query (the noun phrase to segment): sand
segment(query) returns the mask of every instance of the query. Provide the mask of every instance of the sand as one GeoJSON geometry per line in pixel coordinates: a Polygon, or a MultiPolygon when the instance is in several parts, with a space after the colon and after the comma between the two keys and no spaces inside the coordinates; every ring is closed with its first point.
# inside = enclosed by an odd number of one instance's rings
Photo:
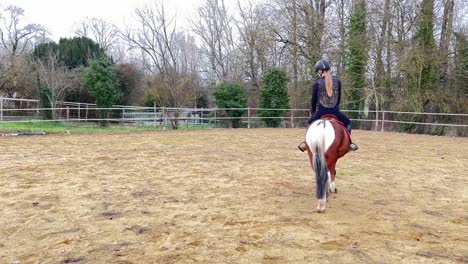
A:
{"type": "Polygon", "coordinates": [[[304,136],[305,129],[214,129],[190,131],[164,131],[133,133],[51,135],[41,136],[0,138],[0,263],[468,263],[468,139],[362,131],[353,131],[354,139],[360,147],[359,151],[347,155],[338,161],[336,182],[339,193],[331,195],[326,213],[316,213],[315,184],[307,156],[295,148],[304,136]]]}

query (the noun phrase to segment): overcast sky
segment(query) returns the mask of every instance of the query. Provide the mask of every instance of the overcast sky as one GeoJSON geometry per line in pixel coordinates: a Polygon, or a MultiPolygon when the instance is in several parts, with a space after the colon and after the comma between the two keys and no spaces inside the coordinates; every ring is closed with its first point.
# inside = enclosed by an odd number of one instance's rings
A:
{"type": "MultiPolygon", "coordinates": [[[[73,36],[73,26],[85,17],[93,17],[102,18],[121,27],[125,25],[131,25],[135,8],[140,8],[155,1],[159,3],[163,0],[2,0],[0,4],[2,11],[7,5],[14,5],[20,7],[25,10],[25,17],[24,21],[30,23],[37,23],[46,27],[52,35],[52,39],[56,41],[61,37],[69,37],[73,36]]],[[[171,14],[177,12],[177,25],[188,27],[187,18],[195,15],[196,9],[203,4],[206,0],[164,0],[165,7],[169,10],[171,14]]],[[[227,5],[233,5],[238,1],[226,0],[227,5]]],[[[233,6],[229,7],[232,11],[233,6]]]]}

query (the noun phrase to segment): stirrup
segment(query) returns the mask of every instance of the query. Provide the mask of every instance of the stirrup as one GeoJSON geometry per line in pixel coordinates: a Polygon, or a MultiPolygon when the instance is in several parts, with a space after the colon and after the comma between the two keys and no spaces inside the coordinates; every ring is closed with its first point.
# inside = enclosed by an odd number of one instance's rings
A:
{"type": "Polygon", "coordinates": [[[306,143],[304,142],[302,142],[297,146],[298,148],[301,152],[305,152],[307,148],[306,145],[306,143]]]}
{"type": "Polygon", "coordinates": [[[355,151],[359,149],[359,148],[356,144],[352,142],[349,146],[349,148],[348,152],[355,151]]]}

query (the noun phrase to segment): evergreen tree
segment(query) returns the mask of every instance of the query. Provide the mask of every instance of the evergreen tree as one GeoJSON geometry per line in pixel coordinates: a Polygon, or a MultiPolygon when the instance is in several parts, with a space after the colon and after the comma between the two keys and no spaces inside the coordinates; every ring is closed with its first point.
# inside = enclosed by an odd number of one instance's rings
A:
{"type": "Polygon", "coordinates": [[[44,60],[49,56],[50,52],[54,53],[58,52],[61,63],[71,69],[76,68],[81,66],[85,67],[89,66],[89,61],[95,59],[106,57],[104,50],[96,43],[92,40],[88,38],[84,37],[75,37],[73,38],[61,38],[58,44],[54,43],[55,42],[42,43],[38,45],[34,48],[33,55],[34,58],[44,60]]]}
{"type": "Polygon", "coordinates": [[[240,127],[240,118],[246,113],[247,103],[247,98],[241,85],[232,83],[220,83],[216,88],[214,95],[216,100],[216,104],[218,108],[240,108],[238,109],[226,110],[226,114],[231,118],[231,124],[234,129],[240,127]]]}
{"type": "Polygon", "coordinates": [[[42,116],[43,120],[52,120],[53,118],[52,108],[51,101],[52,94],[50,90],[46,85],[40,84],[39,85],[39,96],[40,108],[44,108],[47,110],[42,110],[42,116]]]}
{"type": "MultiPolygon", "coordinates": [[[[367,45],[366,36],[367,32],[366,23],[366,4],[365,0],[355,0],[353,6],[353,11],[350,22],[347,57],[347,74],[351,85],[350,89],[345,90],[348,96],[349,101],[347,107],[350,110],[358,110],[362,109],[361,103],[364,96],[363,90],[366,85],[365,75],[367,63],[367,45]]],[[[350,118],[356,118],[358,114],[355,112],[350,114],[350,118]]]]}
{"type": "Polygon", "coordinates": [[[96,43],[92,40],[88,38],[84,37],[75,37],[70,39],[64,38],[60,39],[58,46],[59,46],[59,50],[62,61],[70,68],[75,68],[81,66],[88,67],[90,60],[97,59],[102,57],[106,57],[104,50],[96,43]]]}
{"type": "MultiPolygon", "coordinates": [[[[264,75],[264,81],[261,92],[261,98],[260,107],[267,109],[285,109],[289,108],[289,99],[287,91],[287,84],[288,80],[287,73],[279,68],[273,68],[266,71],[264,75]]],[[[261,110],[260,115],[268,127],[278,127],[281,123],[280,115],[286,111],[284,110],[261,110]]]]}
{"type": "MultiPolygon", "coordinates": [[[[74,75],[77,77],[82,75],[84,68],[89,66],[89,61],[94,59],[103,58],[107,58],[102,48],[90,39],[82,37],[69,38],[71,39],[61,38],[58,44],[54,42],[43,43],[36,45],[32,53],[32,58],[37,62],[47,64],[50,58],[58,58],[55,64],[63,66],[71,70],[72,68],[74,73],[69,71],[70,76],[74,75]]],[[[80,84],[74,84],[76,85],[63,94],[63,99],[68,101],[83,102],[92,102],[92,97],[87,90],[82,88],[80,84]]],[[[39,81],[38,83],[38,90],[42,89],[39,81]]],[[[53,88],[49,87],[47,88],[51,89],[53,88]]]]}
{"type": "Polygon", "coordinates": [[[54,42],[49,42],[47,43],[42,43],[35,46],[33,51],[32,53],[32,57],[36,60],[43,60],[41,61],[47,60],[50,56],[50,54],[55,54],[58,52],[59,48],[58,44],[54,42]]]}
{"type": "MultiPolygon", "coordinates": [[[[118,83],[116,75],[113,66],[109,60],[105,59],[98,59],[90,62],[90,66],[86,69],[84,73],[85,85],[96,100],[96,104],[98,108],[110,108],[116,103],[120,96],[119,92],[117,91],[118,83]]],[[[109,112],[108,110],[98,110],[98,117],[103,119],[108,118],[109,112]]],[[[107,121],[102,121],[100,125],[107,125],[107,121]]]]}

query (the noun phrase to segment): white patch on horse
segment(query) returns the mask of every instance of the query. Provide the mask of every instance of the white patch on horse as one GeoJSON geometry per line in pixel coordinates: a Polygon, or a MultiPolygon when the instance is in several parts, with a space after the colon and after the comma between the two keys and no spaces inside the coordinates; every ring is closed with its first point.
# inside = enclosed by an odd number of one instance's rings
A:
{"type": "Polygon", "coordinates": [[[332,193],[336,193],[336,186],[335,181],[332,181],[330,184],[330,192],[332,193]]]}
{"type": "Polygon", "coordinates": [[[326,197],[318,200],[317,208],[317,212],[321,213],[325,211],[326,209],[326,197]]]}
{"type": "Polygon", "coordinates": [[[306,141],[309,146],[313,145],[312,144],[312,137],[313,135],[318,133],[317,130],[322,128],[320,128],[320,126],[324,126],[325,130],[324,129],[325,138],[325,142],[324,151],[326,152],[334,141],[335,137],[335,132],[331,123],[329,120],[317,120],[312,123],[307,131],[306,136],[306,141]]]}

